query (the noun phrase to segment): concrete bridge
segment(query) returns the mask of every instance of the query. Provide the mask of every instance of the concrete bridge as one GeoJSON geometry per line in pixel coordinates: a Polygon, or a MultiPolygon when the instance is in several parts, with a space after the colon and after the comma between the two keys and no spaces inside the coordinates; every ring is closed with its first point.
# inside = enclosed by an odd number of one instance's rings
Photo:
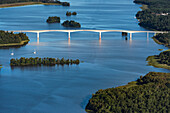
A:
{"type": "Polygon", "coordinates": [[[102,34],[102,33],[107,32],[122,32],[129,33],[129,37],[131,41],[132,39],[132,34],[135,33],[147,33],[147,39],[149,37],[149,33],[155,33],[153,34],[162,33],[168,33],[168,31],[137,31],[123,30],[83,30],[79,29],[81,30],[18,30],[14,31],[16,30],[12,31],[7,31],[10,32],[20,32],[29,33],[27,32],[33,33],[37,33],[37,37],[38,41],[40,36],[39,34],[41,33],[48,32],[67,32],[68,34],[68,39],[72,38],[71,37],[71,33],[74,32],[95,32],[99,33],[99,40],[101,40],[102,34]]]}

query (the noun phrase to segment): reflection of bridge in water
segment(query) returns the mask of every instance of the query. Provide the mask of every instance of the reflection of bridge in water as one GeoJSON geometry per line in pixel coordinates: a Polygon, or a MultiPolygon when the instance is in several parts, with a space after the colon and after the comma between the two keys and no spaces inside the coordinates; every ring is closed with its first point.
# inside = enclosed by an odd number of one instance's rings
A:
{"type": "Polygon", "coordinates": [[[18,30],[14,31],[7,31],[10,32],[23,32],[27,33],[25,32],[29,33],[27,32],[33,33],[37,33],[37,40],[39,44],[39,39],[40,35],[39,35],[40,33],[49,32],[67,32],[68,34],[68,38],[70,41],[71,35],[71,33],[74,32],[95,32],[99,33],[99,39],[100,41],[102,37],[102,33],[107,32],[116,32],[129,33],[129,37],[131,41],[132,39],[132,34],[135,33],[147,33],[147,40],[149,37],[149,33],[155,33],[153,34],[162,33],[169,33],[166,31],[137,31],[123,30],[18,30]]]}

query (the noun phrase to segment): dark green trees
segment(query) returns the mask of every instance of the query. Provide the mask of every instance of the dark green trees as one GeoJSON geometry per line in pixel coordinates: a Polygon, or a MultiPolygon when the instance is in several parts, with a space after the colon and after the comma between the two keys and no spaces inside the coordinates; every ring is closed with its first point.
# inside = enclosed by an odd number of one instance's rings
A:
{"type": "Polygon", "coordinates": [[[45,21],[48,23],[60,23],[60,17],[55,16],[53,17],[47,17],[49,18],[45,21]]]}
{"type": "Polygon", "coordinates": [[[66,14],[66,16],[77,15],[77,13],[75,12],[72,13],[67,11],[66,14]]]}
{"type": "Polygon", "coordinates": [[[170,107],[170,80],[170,73],[165,73],[151,72],[149,73],[143,77],[142,76],[135,82],[129,83],[128,85],[120,87],[115,88],[111,88],[104,90],[100,90],[93,95],[88,104],[86,107],[86,111],[90,113],[169,113],[170,107]]]}
{"type": "Polygon", "coordinates": [[[24,33],[21,33],[15,34],[12,32],[10,32],[0,31],[0,44],[4,44],[17,43],[21,43],[23,41],[29,41],[29,40],[28,36],[24,33]]]}
{"type": "Polygon", "coordinates": [[[139,11],[136,16],[140,23],[138,24],[141,25],[143,27],[150,29],[158,30],[163,31],[170,31],[170,2],[169,0],[160,0],[162,1],[158,0],[136,0],[133,2],[137,3],[144,4],[148,5],[148,9],[142,10],[144,11],[139,11]]]}
{"type": "Polygon", "coordinates": [[[19,59],[11,59],[10,61],[10,65],[13,66],[30,66],[45,65],[52,66],[57,64],[60,65],[69,64],[67,65],[72,64],[77,64],[77,65],[81,62],[77,59],[78,60],[70,60],[68,59],[66,60],[63,58],[60,60],[58,57],[57,60],[54,58],[47,58],[49,57],[45,58],[37,58],[39,57],[34,58],[30,57],[32,58],[26,58],[22,57],[19,59]]]}
{"type": "Polygon", "coordinates": [[[65,27],[69,27],[80,28],[81,27],[80,23],[73,21],[74,20],[68,21],[69,20],[65,21],[61,24],[65,27]]]}

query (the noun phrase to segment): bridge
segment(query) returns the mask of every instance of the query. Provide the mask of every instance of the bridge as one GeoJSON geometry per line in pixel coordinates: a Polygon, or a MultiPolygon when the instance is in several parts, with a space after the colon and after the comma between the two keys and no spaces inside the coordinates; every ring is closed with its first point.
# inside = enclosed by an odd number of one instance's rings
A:
{"type": "Polygon", "coordinates": [[[123,30],[85,30],[79,29],[81,30],[21,30],[7,31],[10,32],[20,32],[29,33],[27,32],[32,33],[37,33],[37,39],[39,40],[40,35],[39,35],[40,33],[49,32],[64,32],[68,33],[68,38],[70,41],[71,33],[74,32],[95,32],[99,33],[99,39],[100,41],[102,37],[102,33],[107,32],[120,32],[124,33],[122,32],[127,33],[129,33],[129,37],[131,41],[132,39],[132,34],[135,33],[147,33],[147,38],[149,37],[149,33],[153,33],[155,34],[160,33],[164,34],[162,33],[168,33],[168,31],[137,31],[123,30]]]}

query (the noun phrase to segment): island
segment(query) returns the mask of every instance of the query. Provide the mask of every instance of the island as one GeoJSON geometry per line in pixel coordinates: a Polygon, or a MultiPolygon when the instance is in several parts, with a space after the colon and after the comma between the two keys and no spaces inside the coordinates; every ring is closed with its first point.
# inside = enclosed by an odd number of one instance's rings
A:
{"type": "Polygon", "coordinates": [[[0,47],[9,47],[13,46],[13,47],[17,46],[21,46],[25,45],[29,42],[29,38],[28,37],[25,33],[21,33],[15,34],[13,32],[9,32],[3,31],[1,29],[0,34],[0,47]]]}
{"type": "Polygon", "coordinates": [[[86,107],[86,111],[89,113],[169,113],[169,104],[170,94],[169,96],[170,90],[170,73],[150,72],[144,76],[140,76],[140,78],[136,81],[128,83],[127,85],[114,88],[110,88],[105,90],[100,90],[93,94],[86,107]]]}
{"type": "Polygon", "coordinates": [[[61,2],[57,0],[1,0],[0,3],[0,8],[11,7],[21,6],[28,5],[40,4],[47,5],[59,5],[66,6],[70,6],[70,3],[68,2],[61,2]]]}
{"type": "Polygon", "coordinates": [[[155,67],[161,68],[170,69],[170,48],[169,50],[162,52],[158,55],[150,56],[147,58],[148,64],[155,67]]]}
{"type": "Polygon", "coordinates": [[[49,18],[45,21],[48,23],[60,23],[60,17],[55,16],[53,17],[47,17],[49,18]]]}
{"type": "Polygon", "coordinates": [[[0,65],[0,70],[2,67],[2,65],[0,65]]]}
{"type": "Polygon", "coordinates": [[[45,58],[41,58],[35,57],[37,58],[31,58],[33,57],[29,58],[22,57],[19,59],[11,59],[10,61],[10,65],[13,66],[39,66],[43,65],[46,66],[53,66],[57,64],[57,65],[61,65],[68,64],[66,65],[72,64],[70,65],[74,64],[78,64],[77,65],[81,62],[80,61],[79,59],[74,60],[70,59],[66,59],[62,58],[63,59],[56,58],[58,59],[54,58],[47,58],[49,57],[45,58]]]}
{"type": "Polygon", "coordinates": [[[67,11],[66,14],[66,16],[77,15],[77,13],[75,12],[72,13],[67,11]]]}
{"type": "Polygon", "coordinates": [[[80,28],[81,27],[80,23],[76,22],[72,20],[71,21],[67,20],[65,21],[61,24],[65,27],[67,27],[80,28]]]}

